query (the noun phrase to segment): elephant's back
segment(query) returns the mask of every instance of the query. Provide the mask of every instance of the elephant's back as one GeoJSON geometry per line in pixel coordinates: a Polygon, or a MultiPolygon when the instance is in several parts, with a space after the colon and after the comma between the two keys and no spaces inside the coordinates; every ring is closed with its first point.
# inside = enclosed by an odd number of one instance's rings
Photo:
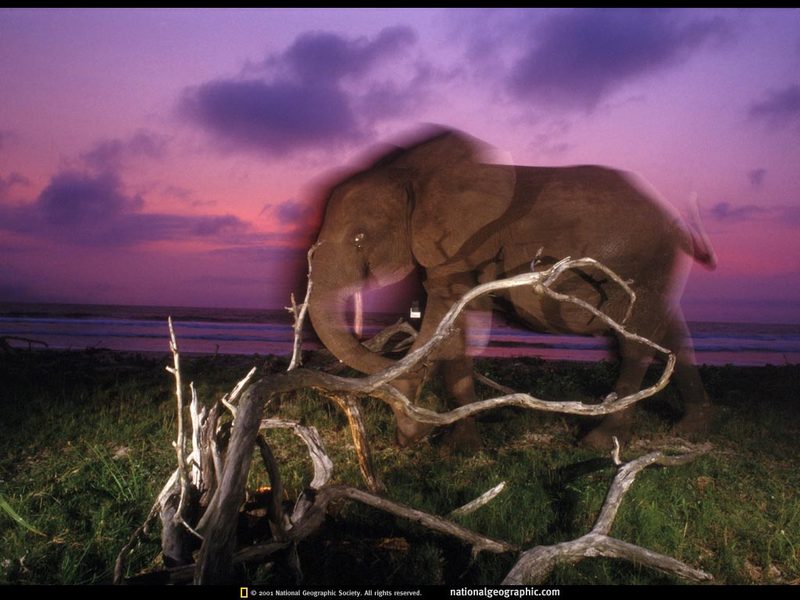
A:
{"type": "Polygon", "coordinates": [[[689,249],[687,236],[679,216],[655,195],[641,188],[630,174],[609,168],[590,165],[547,168],[519,168],[517,174],[517,183],[513,205],[514,220],[509,225],[507,239],[509,243],[539,243],[544,252],[561,256],[590,256],[598,260],[613,260],[620,255],[628,255],[634,252],[646,255],[656,247],[689,249]]]}
{"type": "MultiPolygon", "coordinates": [[[[510,276],[529,270],[531,260],[540,253],[540,268],[544,269],[567,256],[574,258],[589,257],[601,262],[626,280],[631,280],[639,298],[639,308],[647,311],[666,305],[673,289],[681,287],[674,277],[681,255],[685,255],[685,236],[676,218],[655,199],[634,185],[626,173],[598,166],[578,166],[548,169],[519,169],[515,202],[520,217],[509,227],[503,249],[503,260],[500,276],[510,276]]],[[[601,333],[607,327],[578,307],[541,299],[523,291],[516,290],[509,293],[509,298],[520,316],[536,329],[590,334],[601,333]]],[[[567,272],[558,282],[557,291],[582,298],[617,319],[624,315],[629,300],[623,290],[602,273],[567,272]]]]}

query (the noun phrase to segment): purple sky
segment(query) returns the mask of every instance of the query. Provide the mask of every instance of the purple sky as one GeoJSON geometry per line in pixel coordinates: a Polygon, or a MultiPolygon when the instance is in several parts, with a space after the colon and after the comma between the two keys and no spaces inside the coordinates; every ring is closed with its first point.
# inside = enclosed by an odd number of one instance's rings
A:
{"type": "Polygon", "coordinates": [[[388,142],[426,122],[459,128],[492,144],[518,164],[603,164],[637,172],[682,211],[697,192],[704,223],[720,261],[714,273],[695,268],[683,303],[690,319],[800,323],[800,10],[788,10],[477,10],[428,9],[358,10],[0,10],[0,301],[28,301],[257,307],[283,306],[304,275],[304,257],[320,208],[314,185],[333,169],[351,164],[377,143],[388,142]]]}

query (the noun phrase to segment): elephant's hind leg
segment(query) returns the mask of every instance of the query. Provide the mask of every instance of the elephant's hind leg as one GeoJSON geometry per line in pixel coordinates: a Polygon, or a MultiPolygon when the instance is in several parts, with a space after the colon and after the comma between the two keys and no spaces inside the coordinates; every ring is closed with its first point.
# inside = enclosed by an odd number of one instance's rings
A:
{"type": "MultiPolygon", "coordinates": [[[[654,351],[644,345],[622,340],[620,344],[621,363],[619,377],[615,385],[614,392],[619,399],[634,393],[639,390],[650,363],[654,355],[654,351]]],[[[631,436],[631,429],[635,406],[605,416],[599,425],[590,431],[580,442],[582,446],[606,453],[614,448],[613,438],[616,437],[621,444],[627,443],[631,436]]]]}
{"type": "Polygon", "coordinates": [[[713,407],[700,378],[699,372],[696,366],[694,351],[690,335],[680,312],[673,321],[663,344],[677,353],[677,358],[674,375],[672,379],[677,387],[684,407],[684,414],[680,421],[672,428],[677,435],[702,435],[708,432],[713,416],[713,407]]]}
{"type": "MultiPolygon", "coordinates": [[[[618,336],[618,348],[620,359],[620,373],[614,388],[614,393],[620,398],[636,393],[641,389],[643,380],[655,354],[655,350],[649,346],[618,336]]],[[[600,424],[588,433],[580,442],[582,446],[605,452],[611,450],[614,446],[613,438],[616,437],[622,445],[631,439],[631,428],[636,406],[627,409],[610,414],[603,418],[600,424]]],[[[628,325],[632,330],[657,343],[664,337],[668,322],[663,320],[655,323],[649,322],[628,325]]],[[[650,311],[643,311],[639,314],[655,314],[650,311]]]]}

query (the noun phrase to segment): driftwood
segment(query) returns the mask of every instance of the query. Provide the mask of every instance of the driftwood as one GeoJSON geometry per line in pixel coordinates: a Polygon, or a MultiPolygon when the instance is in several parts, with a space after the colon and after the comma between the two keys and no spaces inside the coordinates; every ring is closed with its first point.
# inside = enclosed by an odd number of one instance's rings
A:
{"type": "MultiPolygon", "coordinates": [[[[383,371],[365,377],[349,378],[314,370],[300,368],[302,321],[308,305],[308,298],[298,307],[292,297],[295,341],[289,372],[255,380],[255,368],[232,391],[209,409],[201,409],[192,385],[191,436],[184,433],[183,401],[178,348],[170,322],[170,337],[173,356],[179,431],[175,445],[178,466],[157,499],[146,521],[121,551],[115,568],[115,582],[122,582],[127,555],[159,513],[164,531],[170,532],[164,542],[178,566],[146,576],[148,581],[220,583],[230,582],[233,566],[242,562],[263,561],[280,552],[299,580],[301,573],[296,551],[297,544],[320,528],[326,517],[328,505],[334,501],[356,501],[415,522],[439,534],[453,537],[472,548],[473,557],[483,551],[501,553],[520,552],[516,546],[475,533],[449,520],[400,504],[379,495],[385,489],[373,467],[367,438],[356,397],[372,396],[418,421],[434,425],[446,425],[481,412],[507,405],[575,415],[602,415],[620,411],[660,391],[667,383],[675,363],[675,356],[664,348],[623,328],[636,298],[629,286],[606,267],[589,258],[574,260],[567,258],[543,272],[534,272],[478,286],[464,295],[448,312],[429,341],[383,371]],[[578,305],[628,339],[648,346],[666,357],[664,371],[655,385],[621,398],[611,394],[600,404],[589,405],[578,402],[546,401],[508,389],[485,378],[480,381],[501,390],[504,395],[441,413],[419,407],[389,383],[411,370],[432,353],[450,335],[461,312],[474,299],[497,290],[522,286],[531,288],[534,293],[578,305]],[[329,398],[347,415],[363,479],[370,492],[332,482],[333,466],[315,429],[284,420],[263,418],[265,409],[272,395],[313,387],[329,398]],[[550,289],[564,271],[576,268],[600,269],[629,294],[630,303],[622,325],[580,299],[557,293],[550,289]],[[272,486],[266,511],[273,537],[269,541],[242,549],[236,549],[236,525],[245,497],[245,484],[255,448],[259,451],[272,486]],[[290,428],[305,441],[315,472],[308,488],[300,495],[290,513],[284,508],[280,468],[270,448],[268,436],[258,433],[274,428],[290,428]],[[191,556],[192,544],[200,544],[195,564],[180,564],[191,556]],[[187,455],[186,439],[192,439],[192,451],[187,455]],[[222,419],[225,410],[231,418],[222,419]]],[[[712,577],[678,561],[608,536],[622,498],[640,470],[652,464],[677,465],[695,458],[703,449],[672,457],[657,451],[621,465],[593,530],[578,539],[551,546],[538,546],[523,552],[503,583],[512,584],[542,582],[559,562],[573,563],[589,556],[617,556],[699,582],[712,577]]],[[[503,490],[502,484],[451,514],[466,514],[486,504],[503,490]]],[[[413,337],[415,332],[398,324],[393,332],[370,342],[380,349],[399,331],[413,337]]],[[[620,464],[618,447],[613,458],[620,464]]],[[[310,268],[313,247],[308,254],[310,268]]]]}
{"type": "Polygon", "coordinates": [[[375,471],[367,439],[366,431],[361,414],[360,407],[357,399],[349,395],[329,394],[329,396],[345,414],[348,420],[353,440],[360,471],[368,489],[373,492],[385,491],[385,488],[375,471]]]}
{"type": "Polygon", "coordinates": [[[0,336],[0,350],[11,353],[16,349],[8,341],[18,341],[28,343],[28,350],[32,349],[32,345],[40,345],[46,348],[50,348],[46,342],[34,339],[16,336],[0,336]]]}
{"type": "Polygon", "coordinates": [[[334,465],[324,449],[321,438],[316,428],[303,426],[293,421],[274,419],[262,419],[260,429],[291,429],[306,445],[313,465],[314,475],[308,487],[313,490],[323,487],[332,477],[334,465]]]}
{"type": "Polygon", "coordinates": [[[503,491],[506,485],[505,481],[499,484],[468,503],[454,510],[450,514],[451,517],[461,517],[472,513],[483,506],[487,504],[503,491]]]}
{"type": "Polygon", "coordinates": [[[624,495],[633,483],[637,474],[650,465],[674,466],[687,463],[710,450],[710,446],[704,445],[679,456],[668,456],[661,452],[652,452],[620,466],[608,493],[604,504],[592,530],[587,534],[577,539],[549,546],[538,546],[524,552],[503,581],[507,585],[536,584],[544,582],[557,564],[563,563],[574,564],[585,558],[601,556],[625,559],[673,575],[697,582],[709,581],[714,578],[709,574],[693,568],[675,559],[608,536],[624,495]]]}
{"type": "Polygon", "coordinates": [[[291,307],[286,308],[294,317],[294,325],[293,348],[292,355],[288,371],[291,371],[298,367],[302,364],[302,331],[305,317],[308,307],[308,301],[313,287],[312,268],[312,261],[313,255],[320,244],[316,242],[309,250],[307,254],[308,270],[308,281],[306,295],[304,302],[298,307],[295,300],[293,292],[290,297],[291,301],[291,307]]]}

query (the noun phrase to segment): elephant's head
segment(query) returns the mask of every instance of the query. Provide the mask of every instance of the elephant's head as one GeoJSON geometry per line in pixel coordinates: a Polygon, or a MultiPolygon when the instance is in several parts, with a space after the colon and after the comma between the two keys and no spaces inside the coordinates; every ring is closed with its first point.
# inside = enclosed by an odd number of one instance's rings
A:
{"type": "Polygon", "coordinates": [[[390,365],[390,360],[365,348],[353,334],[345,318],[349,300],[369,285],[385,286],[400,280],[418,266],[428,270],[457,259],[467,246],[473,246],[483,227],[503,214],[511,201],[515,180],[513,168],[478,163],[478,155],[482,144],[460,133],[442,130],[409,148],[396,150],[382,157],[371,166],[332,188],[312,264],[313,282],[309,311],[316,332],[327,348],[349,366],[366,373],[374,372],[390,365]]]}

